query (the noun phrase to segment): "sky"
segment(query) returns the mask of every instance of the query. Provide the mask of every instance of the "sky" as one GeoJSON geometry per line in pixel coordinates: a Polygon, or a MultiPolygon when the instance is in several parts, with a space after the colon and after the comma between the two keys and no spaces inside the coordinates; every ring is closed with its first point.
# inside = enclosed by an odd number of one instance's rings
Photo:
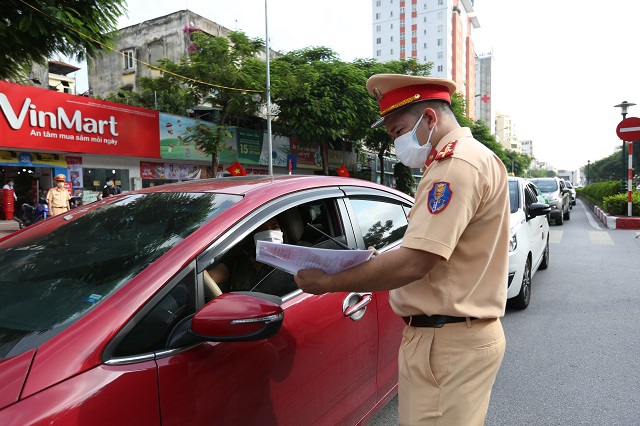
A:
{"type": "MultiPolygon", "coordinates": [[[[534,156],[558,169],[573,170],[608,156],[623,144],[616,135],[616,127],[622,118],[620,108],[613,107],[625,100],[639,105],[631,108],[627,117],[640,116],[640,55],[634,45],[638,43],[637,18],[640,14],[640,2],[636,0],[611,0],[604,2],[541,0],[534,1],[506,0],[475,0],[474,9],[481,26],[473,33],[477,53],[492,52],[494,56],[491,99],[495,111],[510,115],[515,123],[516,137],[520,140],[532,140],[534,156]]],[[[268,30],[271,50],[287,51],[316,46],[330,47],[345,61],[372,56],[372,0],[326,0],[319,2],[292,0],[266,0],[268,30]]],[[[181,10],[188,9],[232,30],[242,30],[250,37],[266,38],[265,0],[130,0],[127,6],[128,13],[119,20],[120,28],[181,10]]],[[[78,93],[88,89],[85,76],[78,72],[78,93]]]]}

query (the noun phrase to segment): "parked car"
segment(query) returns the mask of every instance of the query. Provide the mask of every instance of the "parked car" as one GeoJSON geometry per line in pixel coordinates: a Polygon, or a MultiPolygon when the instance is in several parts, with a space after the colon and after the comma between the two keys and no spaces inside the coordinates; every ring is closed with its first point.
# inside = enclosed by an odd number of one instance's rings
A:
{"type": "Polygon", "coordinates": [[[571,182],[567,180],[564,180],[565,185],[568,190],[569,188],[571,200],[571,206],[577,205],[576,204],[576,190],[573,186],[571,182]]]}
{"type": "Polygon", "coordinates": [[[508,275],[508,286],[507,299],[510,306],[520,309],[526,309],[530,302],[532,278],[538,269],[544,269],[548,267],[550,258],[549,241],[549,229],[548,214],[551,210],[544,197],[532,183],[523,178],[515,177],[509,177],[510,219],[509,264],[508,275]]]}
{"type": "Polygon", "coordinates": [[[393,189],[358,179],[316,176],[257,177],[223,178],[164,185],[130,192],[89,204],[16,232],[0,240],[0,425],[9,426],[44,424],[108,426],[145,425],[352,425],[366,422],[397,393],[397,354],[404,322],[389,308],[388,293],[331,293],[319,296],[302,293],[289,273],[274,269],[249,292],[229,292],[214,297],[205,290],[203,270],[211,268],[264,221],[277,216],[288,243],[336,250],[377,248],[383,252],[398,246],[405,231],[412,198],[393,189]]]}
{"type": "Polygon", "coordinates": [[[534,183],[546,198],[551,208],[550,217],[554,222],[555,225],[563,225],[564,220],[570,220],[571,208],[570,190],[565,185],[564,180],[556,177],[551,177],[547,178],[533,178],[528,180],[533,183],[534,183]]]}

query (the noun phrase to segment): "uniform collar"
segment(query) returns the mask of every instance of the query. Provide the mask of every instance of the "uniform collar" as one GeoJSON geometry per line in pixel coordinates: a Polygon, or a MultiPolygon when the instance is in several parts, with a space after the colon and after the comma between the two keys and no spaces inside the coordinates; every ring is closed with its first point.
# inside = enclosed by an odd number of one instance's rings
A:
{"type": "Polygon", "coordinates": [[[436,152],[439,152],[444,146],[450,142],[466,138],[473,138],[470,128],[466,127],[461,127],[455,129],[448,133],[443,137],[438,142],[435,146],[436,152]]]}

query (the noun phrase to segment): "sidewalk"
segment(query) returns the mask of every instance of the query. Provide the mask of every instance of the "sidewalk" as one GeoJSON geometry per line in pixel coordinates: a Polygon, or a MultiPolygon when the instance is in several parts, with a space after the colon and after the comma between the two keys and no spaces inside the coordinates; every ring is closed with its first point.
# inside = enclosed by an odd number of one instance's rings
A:
{"type": "Polygon", "coordinates": [[[13,220],[0,220],[0,238],[1,238],[9,234],[18,230],[19,230],[19,226],[18,222],[12,219],[13,220]]]}

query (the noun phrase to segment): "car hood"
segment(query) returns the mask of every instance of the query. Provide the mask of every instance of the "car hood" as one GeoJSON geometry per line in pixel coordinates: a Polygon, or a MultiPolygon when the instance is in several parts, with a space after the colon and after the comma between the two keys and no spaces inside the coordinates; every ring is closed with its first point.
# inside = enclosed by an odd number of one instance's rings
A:
{"type": "Polygon", "coordinates": [[[33,349],[8,359],[0,360],[0,410],[18,401],[30,367],[37,350],[33,349]]]}

